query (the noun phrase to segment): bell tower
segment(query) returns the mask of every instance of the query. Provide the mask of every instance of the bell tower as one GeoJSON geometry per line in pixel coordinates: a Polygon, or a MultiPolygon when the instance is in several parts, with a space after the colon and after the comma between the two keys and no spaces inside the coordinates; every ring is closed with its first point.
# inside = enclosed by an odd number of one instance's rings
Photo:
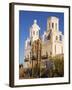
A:
{"type": "Polygon", "coordinates": [[[30,29],[30,36],[31,42],[33,42],[38,39],[39,39],[39,32],[40,28],[38,24],[37,25],[37,20],[34,20],[34,22],[30,29]]]}
{"type": "Polygon", "coordinates": [[[58,18],[53,16],[54,17],[49,17],[47,21],[47,31],[51,30],[54,31],[59,31],[59,19],[58,18]]]}

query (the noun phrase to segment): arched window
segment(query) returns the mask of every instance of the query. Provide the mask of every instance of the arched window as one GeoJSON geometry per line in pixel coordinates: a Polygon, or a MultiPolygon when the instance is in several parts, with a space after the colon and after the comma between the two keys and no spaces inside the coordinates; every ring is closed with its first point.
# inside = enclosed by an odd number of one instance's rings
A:
{"type": "Polygon", "coordinates": [[[56,36],[56,40],[58,40],[58,36],[56,36]]]}
{"type": "Polygon", "coordinates": [[[60,41],[62,41],[62,35],[60,35],[59,38],[60,41]]]}
{"type": "Polygon", "coordinates": [[[52,28],[54,28],[54,23],[52,23],[52,28]]]}

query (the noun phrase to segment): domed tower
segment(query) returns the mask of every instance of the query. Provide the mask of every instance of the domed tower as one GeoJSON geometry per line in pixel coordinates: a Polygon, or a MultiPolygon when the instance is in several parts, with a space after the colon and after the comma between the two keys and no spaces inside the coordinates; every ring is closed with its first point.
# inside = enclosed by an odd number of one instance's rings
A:
{"type": "Polygon", "coordinates": [[[31,28],[30,29],[30,36],[31,42],[33,42],[38,39],[39,39],[39,32],[40,28],[37,23],[37,20],[34,20],[34,22],[31,28]]]}

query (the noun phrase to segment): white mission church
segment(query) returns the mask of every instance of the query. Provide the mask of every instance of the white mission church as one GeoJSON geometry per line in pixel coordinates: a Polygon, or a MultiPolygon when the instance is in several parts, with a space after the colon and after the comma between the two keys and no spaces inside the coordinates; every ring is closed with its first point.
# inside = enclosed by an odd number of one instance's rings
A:
{"type": "Polygon", "coordinates": [[[52,16],[48,18],[47,21],[47,31],[46,29],[41,37],[40,37],[39,33],[41,29],[37,23],[37,20],[34,20],[34,22],[32,26],[30,28],[30,35],[28,39],[27,37],[27,40],[25,42],[25,49],[24,47],[25,52],[25,56],[23,57],[27,58],[30,58],[31,46],[30,42],[31,43],[32,43],[40,38],[41,38],[42,42],[42,57],[44,54],[45,56],[47,52],[48,56],[53,56],[51,57],[58,55],[60,55],[64,53],[64,36],[60,30],[59,29],[59,18],[52,16]]]}

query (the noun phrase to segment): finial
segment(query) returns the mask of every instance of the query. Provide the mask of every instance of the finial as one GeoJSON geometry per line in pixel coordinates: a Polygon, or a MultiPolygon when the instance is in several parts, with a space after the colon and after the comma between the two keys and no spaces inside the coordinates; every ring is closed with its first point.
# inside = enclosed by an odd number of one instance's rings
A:
{"type": "Polygon", "coordinates": [[[37,22],[37,20],[34,20],[35,25],[37,22]]]}

